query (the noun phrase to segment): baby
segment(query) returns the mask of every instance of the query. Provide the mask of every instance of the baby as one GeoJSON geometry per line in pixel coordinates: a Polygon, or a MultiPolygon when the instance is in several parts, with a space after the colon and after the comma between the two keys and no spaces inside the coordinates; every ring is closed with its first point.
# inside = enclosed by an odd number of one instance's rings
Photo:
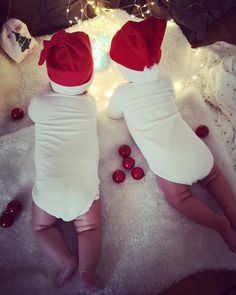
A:
{"type": "Polygon", "coordinates": [[[77,258],[71,254],[63,237],[56,224],[60,218],[67,222],[73,221],[78,240],[79,271],[80,277],[80,287],[92,292],[102,288],[101,280],[94,273],[100,257],[102,240],[101,215],[101,202],[99,198],[99,180],[98,173],[99,151],[97,133],[97,117],[96,104],[92,96],[87,93],[93,77],[93,62],[89,37],[83,32],[68,33],[64,31],[54,34],[50,41],[44,41],[44,47],[40,55],[39,66],[46,61],[47,71],[50,83],[47,89],[31,100],[28,111],[31,118],[35,123],[35,159],[36,177],[32,195],[33,200],[32,215],[33,230],[40,247],[56,264],[59,269],[56,278],[56,282],[59,287],[69,280],[78,268],[77,258]]]}
{"type": "Polygon", "coordinates": [[[157,182],[164,192],[166,198],[178,211],[196,223],[212,228],[219,232],[231,251],[236,252],[236,201],[229,185],[215,162],[209,149],[195,134],[182,118],[175,103],[175,95],[170,79],[159,72],[159,63],[161,56],[161,47],[166,27],[166,21],[154,17],[150,17],[140,22],[128,21],[113,37],[110,50],[110,56],[126,80],[131,83],[121,84],[114,92],[108,106],[108,113],[112,119],[119,119],[123,117],[132,136],[148,163],[150,168],[156,175],[157,182]],[[218,215],[193,195],[190,189],[191,185],[197,181],[206,188],[222,209],[224,215],[218,215]]]}

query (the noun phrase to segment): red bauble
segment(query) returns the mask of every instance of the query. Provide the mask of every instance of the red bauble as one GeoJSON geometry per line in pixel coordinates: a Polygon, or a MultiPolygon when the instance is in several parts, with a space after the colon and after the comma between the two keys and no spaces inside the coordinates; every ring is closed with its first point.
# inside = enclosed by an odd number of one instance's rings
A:
{"type": "Polygon", "coordinates": [[[206,137],[209,133],[209,128],[205,125],[200,125],[196,128],[195,133],[196,133],[198,137],[202,138],[206,137]]]}
{"type": "Polygon", "coordinates": [[[126,145],[121,145],[118,150],[118,152],[120,155],[120,156],[124,157],[128,157],[130,155],[131,151],[131,150],[130,146],[126,145]]]}
{"type": "Polygon", "coordinates": [[[3,212],[2,216],[0,218],[0,226],[4,228],[7,228],[12,226],[14,222],[14,219],[13,214],[12,214],[8,212],[3,212]]]}
{"type": "Polygon", "coordinates": [[[15,109],[14,107],[11,111],[11,118],[15,120],[19,120],[23,118],[24,116],[24,112],[21,108],[17,107],[15,109]]]}
{"type": "Polygon", "coordinates": [[[117,170],[113,172],[112,177],[114,182],[118,183],[122,183],[125,179],[125,173],[121,170],[117,170]]]}
{"type": "Polygon", "coordinates": [[[9,203],[8,204],[6,210],[11,213],[15,215],[17,215],[21,212],[22,208],[22,207],[21,203],[17,200],[14,200],[9,203]]]}
{"type": "Polygon", "coordinates": [[[127,157],[123,159],[122,164],[125,169],[130,170],[134,167],[135,163],[135,160],[134,159],[130,157],[127,157]]]}
{"type": "Polygon", "coordinates": [[[131,173],[132,177],[136,180],[138,180],[142,179],[145,175],[143,169],[140,167],[136,167],[132,169],[131,173]]]}

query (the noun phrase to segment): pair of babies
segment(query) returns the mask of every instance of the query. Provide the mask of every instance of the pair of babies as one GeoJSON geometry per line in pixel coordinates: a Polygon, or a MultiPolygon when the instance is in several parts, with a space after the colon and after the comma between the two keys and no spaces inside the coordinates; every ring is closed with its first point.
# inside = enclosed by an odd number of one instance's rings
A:
{"type": "MultiPolygon", "coordinates": [[[[98,171],[99,153],[97,133],[97,119],[96,104],[92,96],[87,91],[93,78],[93,62],[89,37],[83,32],[68,33],[61,31],[52,36],[51,41],[44,41],[44,48],[41,53],[39,64],[46,63],[50,84],[49,88],[31,100],[28,113],[35,124],[35,156],[36,178],[32,194],[33,200],[32,216],[33,230],[41,248],[57,265],[59,269],[56,278],[57,285],[60,286],[70,279],[79,266],[80,287],[91,293],[103,287],[101,280],[94,274],[101,252],[102,236],[101,213],[101,203],[99,195],[99,182],[98,171]],[[68,221],[73,220],[78,239],[78,258],[71,254],[61,233],[55,225],[59,218],[68,221]]],[[[195,134],[182,118],[176,106],[173,87],[170,79],[159,72],[159,63],[161,56],[161,47],[166,27],[166,21],[151,17],[139,22],[128,21],[114,36],[111,43],[110,56],[128,82],[117,87],[109,103],[107,111],[111,118],[116,119],[124,118],[131,135],[146,159],[168,201],[179,211],[194,222],[209,227],[218,231],[231,250],[236,252],[236,201],[229,185],[215,162],[211,153],[207,147],[195,134]],[[207,189],[223,210],[224,215],[218,215],[206,206],[191,193],[190,186],[197,181],[207,189]]]]}

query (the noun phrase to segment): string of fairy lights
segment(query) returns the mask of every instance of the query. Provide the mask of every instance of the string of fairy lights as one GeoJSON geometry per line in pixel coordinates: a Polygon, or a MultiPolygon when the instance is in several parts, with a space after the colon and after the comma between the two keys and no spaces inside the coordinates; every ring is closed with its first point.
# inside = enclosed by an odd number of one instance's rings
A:
{"type": "MultiPolygon", "coordinates": [[[[71,26],[78,24],[80,27],[82,20],[89,20],[90,18],[87,12],[90,6],[96,15],[101,18],[96,22],[97,28],[93,25],[90,26],[90,21],[83,22],[83,27],[89,28],[94,45],[93,52],[95,62],[105,62],[108,66],[109,60],[107,53],[109,45],[108,35],[112,36],[120,27],[120,23],[115,21],[115,10],[112,6],[112,0],[80,0],[80,7],[79,16],[76,16],[72,19],[70,19],[70,11],[72,3],[72,0],[68,0],[66,11],[66,18],[71,26]],[[104,27],[106,27],[106,33],[97,34],[97,31],[104,32],[104,27]]],[[[153,0],[147,0],[147,3],[140,5],[137,1],[139,0],[135,0],[132,4],[118,8],[124,10],[129,9],[133,10],[129,17],[134,18],[140,17],[144,18],[152,14],[152,9],[154,9],[156,4],[153,0]]],[[[108,98],[112,96],[113,91],[116,86],[110,87],[103,93],[102,87],[95,83],[94,83],[90,89],[96,100],[99,101],[98,106],[100,108],[106,107],[108,98]]],[[[200,63],[200,72],[204,67],[204,54],[202,54],[202,49],[198,48],[199,49],[193,49],[193,54],[200,63]]],[[[178,93],[182,91],[186,85],[182,80],[175,80],[173,83],[176,93],[178,93]]],[[[188,85],[201,83],[201,74],[197,75],[193,75],[191,79],[188,80],[188,85]]],[[[115,70],[111,65],[108,69],[109,74],[113,76],[115,70]]],[[[174,26],[177,24],[172,20],[167,21],[168,26],[174,26]]],[[[8,13],[7,20],[11,11],[12,1],[10,0],[9,3],[8,13]]],[[[117,85],[120,82],[118,76],[117,85]]],[[[166,0],[168,3],[170,0],[166,0]]]]}
{"type": "MultiPolygon", "coordinates": [[[[66,10],[66,17],[70,25],[71,24],[72,25],[76,23],[80,24],[81,21],[85,19],[89,20],[89,16],[87,14],[87,10],[88,6],[91,6],[97,16],[98,15],[109,13],[113,10],[111,6],[111,2],[109,1],[105,1],[99,2],[95,0],[81,0],[80,16],[75,16],[74,19],[70,19],[69,16],[71,4],[71,0],[69,0],[68,3],[66,10]]],[[[137,4],[137,0],[134,0],[134,3],[124,6],[120,7],[120,9],[126,9],[130,8],[134,11],[131,15],[131,18],[136,18],[134,17],[140,16],[143,18],[151,14],[151,9],[155,4],[155,2],[152,2],[144,4],[143,5],[137,4]]]]}
{"type": "MultiPolygon", "coordinates": [[[[106,0],[101,2],[98,0],[81,0],[80,3],[81,7],[77,17],[76,15],[72,20],[70,17],[71,0],[68,0],[68,4],[66,10],[66,17],[72,28],[77,24],[83,30],[89,30],[93,45],[93,53],[95,64],[95,70],[99,71],[99,66],[102,62],[105,66],[104,69],[107,69],[108,73],[113,77],[116,70],[112,65],[108,67],[109,59],[108,55],[109,41],[105,38],[112,36],[120,27],[120,23],[115,21],[115,9],[111,7],[111,2],[106,0]],[[91,7],[98,19],[97,19],[96,25],[87,20],[91,19],[88,14],[89,9],[91,7]]],[[[108,87],[105,92],[100,83],[91,83],[90,92],[95,98],[97,102],[98,109],[102,109],[107,106],[109,98],[111,97],[116,86],[120,83],[119,76],[116,75],[117,81],[108,87]]],[[[134,3],[123,7],[119,7],[119,9],[124,10],[130,8],[132,12],[129,18],[134,19],[140,17],[144,18],[152,14],[152,7],[157,3],[153,2],[149,2],[143,5],[138,4],[136,0],[134,0],[134,3]]],[[[180,93],[186,86],[184,81],[176,80],[173,83],[176,93],[180,93]]],[[[193,75],[188,83],[191,84],[198,83],[199,76],[193,75]]],[[[199,61],[201,49],[193,49],[193,53],[199,61]]],[[[172,26],[176,25],[173,20],[168,20],[168,26],[172,26]]],[[[203,63],[199,66],[203,68],[203,63]]]]}

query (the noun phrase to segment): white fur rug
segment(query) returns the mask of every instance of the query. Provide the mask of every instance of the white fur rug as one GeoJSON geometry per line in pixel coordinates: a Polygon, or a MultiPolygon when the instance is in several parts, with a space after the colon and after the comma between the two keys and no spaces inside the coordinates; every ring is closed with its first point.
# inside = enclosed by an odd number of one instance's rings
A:
{"type": "MultiPolygon", "coordinates": [[[[156,294],[173,283],[192,273],[209,269],[223,269],[236,270],[236,255],[230,252],[216,232],[192,223],[169,206],[157,185],[154,177],[129,134],[123,120],[115,121],[108,118],[104,110],[107,89],[122,80],[117,72],[111,77],[110,69],[114,70],[111,64],[108,69],[95,75],[94,85],[98,87],[102,85],[100,92],[103,97],[98,99],[99,114],[98,129],[101,153],[100,169],[101,185],[101,196],[103,204],[104,237],[102,254],[98,272],[107,286],[101,293],[107,295],[125,295],[132,294],[139,295],[156,294]],[[129,175],[123,184],[115,184],[110,177],[114,170],[121,167],[120,158],[117,153],[118,146],[125,143],[130,144],[134,158],[145,169],[146,177],[137,183],[129,175]]],[[[53,283],[54,267],[49,260],[39,249],[32,235],[30,224],[31,189],[34,177],[33,155],[34,143],[34,128],[26,115],[23,121],[13,122],[8,118],[9,109],[18,104],[26,108],[30,98],[46,84],[45,68],[37,68],[39,50],[20,65],[15,65],[2,53],[0,54],[1,76],[0,82],[1,90],[0,100],[1,110],[0,165],[0,209],[3,210],[8,202],[17,196],[23,202],[23,211],[11,228],[0,230],[1,253],[0,258],[0,293],[6,295],[57,295],[72,295],[79,294],[79,282],[77,273],[60,291],[55,289],[53,283]]],[[[231,184],[236,195],[235,173],[227,149],[222,141],[221,132],[215,121],[215,112],[206,105],[195,87],[187,90],[178,97],[178,105],[183,116],[193,129],[200,124],[208,125],[210,133],[206,141],[231,184]]],[[[197,63],[191,63],[194,55],[177,27],[175,26],[168,29],[164,44],[162,67],[164,71],[168,71],[174,80],[178,79],[177,89],[182,90],[188,77],[195,72],[197,63]]],[[[73,252],[77,250],[72,225],[68,223],[61,225],[73,252]]],[[[216,211],[220,210],[207,194],[195,185],[194,189],[201,199],[216,211]]],[[[116,22],[123,23],[129,18],[124,12],[117,11],[116,22]]],[[[90,21],[95,26],[100,21],[98,17],[90,21]]],[[[111,21],[110,17],[106,15],[105,20],[111,21]]]]}

